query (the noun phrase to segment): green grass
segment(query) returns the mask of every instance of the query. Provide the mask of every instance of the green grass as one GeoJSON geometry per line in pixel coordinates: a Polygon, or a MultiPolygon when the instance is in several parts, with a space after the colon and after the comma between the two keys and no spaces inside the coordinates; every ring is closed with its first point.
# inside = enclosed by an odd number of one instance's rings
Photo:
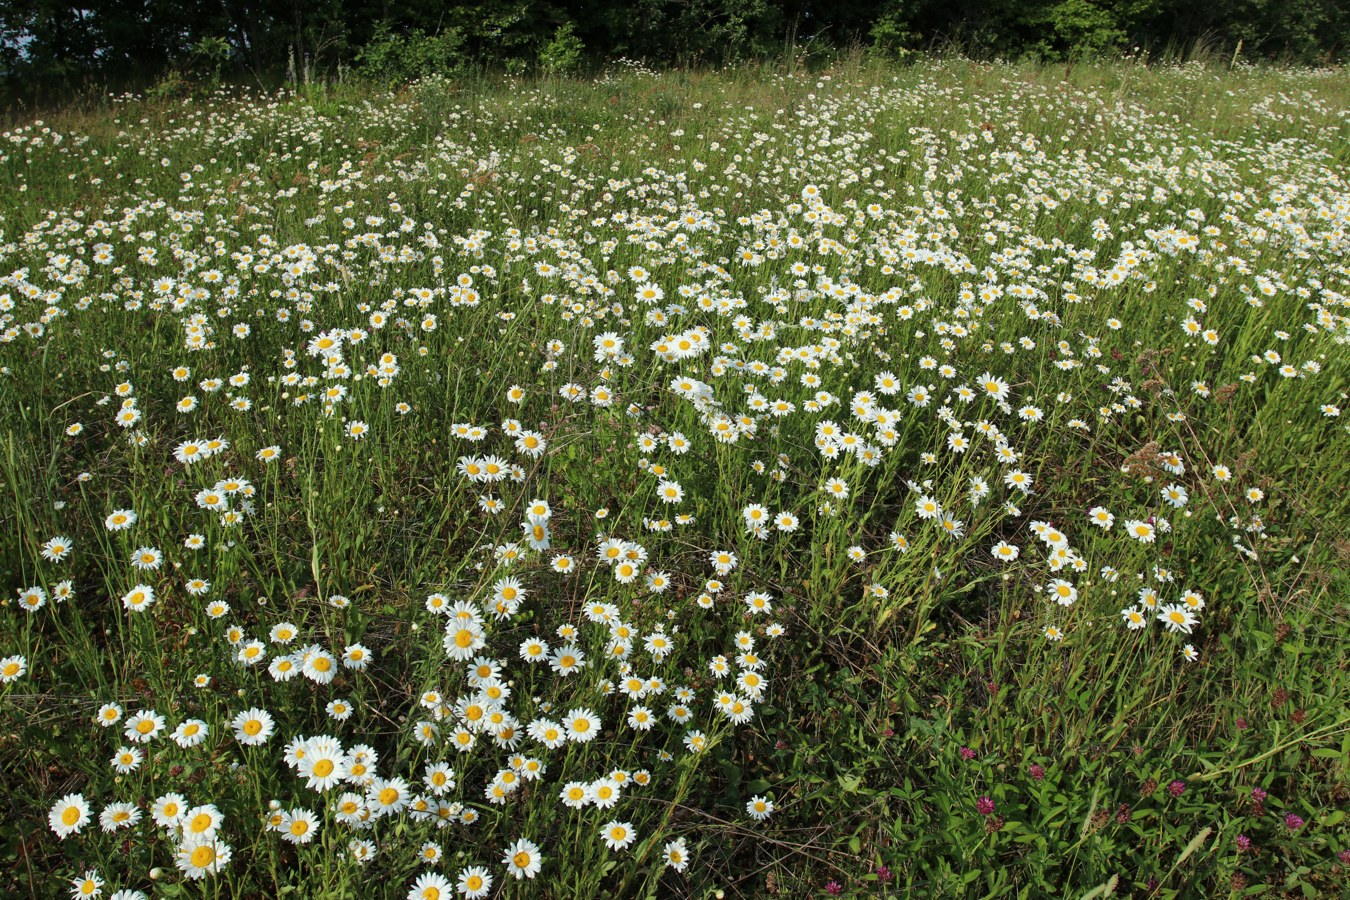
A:
{"type": "Polygon", "coordinates": [[[825,74],[764,69],[535,81],[423,82],[391,95],[352,85],[169,102],[130,97],[13,128],[0,151],[0,488],[0,658],[3,758],[0,893],[55,897],[85,873],[152,897],[405,897],[420,875],[486,867],[494,896],[1248,896],[1336,896],[1347,888],[1350,719],[1345,710],[1350,455],[1346,446],[1350,82],[1340,70],[990,66],[953,58],[896,69],[852,59],[825,74]],[[322,735],[444,816],[403,809],[352,823],[340,797],[377,807],[384,781],[313,789],[284,758],[290,741],[322,735]],[[471,680],[428,597],[474,604],[515,733],[465,723],[497,683],[471,680]],[[171,791],[221,813],[219,874],[190,879],[176,867],[182,829],[155,824],[152,805],[171,791]],[[600,718],[599,737],[551,747],[526,731],[585,708],[600,718]],[[613,808],[565,806],[560,790],[617,772],[630,782],[613,808]],[[580,648],[587,665],[565,676],[521,658],[528,641],[580,648]],[[71,792],[91,806],[90,822],[62,839],[47,814],[71,792]],[[1196,608],[1191,634],[1171,632],[1144,603],[1180,604],[1188,591],[1196,608]],[[515,880],[502,857],[522,837],[543,853],[537,876],[515,880]],[[252,708],[274,720],[267,741],[243,744],[231,722],[252,708]],[[301,844],[268,828],[269,809],[315,817],[301,844]],[[471,482],[463,461],[496,455],[515,473],[498,483],[471,482]],[[105,833],[98,815],[115,802],[139,809],[139,823],[105,833]],[[611,537],[637,558],[634,578],[596,556],[611,537]],[[146,744],[122,732],[141,709],[165,719],[146,744]],[[637,839],[610,851],[601,828],[627,822],[637,839]],[[438,797],[421,780],[440,761],[455,777],[438,797]],[[195,747],[169,736],[187,719],[210,730],[195,747]],[[269,671],[282,658],[297,671],[325,651],[329,674],[269,671]],[[178,462],[183,444],[219,439],[225,449],[178,462]],[[123,774],[110,761],[124,747],[145,757],[123,774]],[[56,536],[74,543],[59,562],[42,553],[56,536]],[[154,589],[148,609],[128,610],[138,584],[154,589]],[[627,724],[636,705],[650,709],[650,731],[627,724]],[[624,695],[628,674],[649,681],[644,697],[624,695]],[[132,528],[108,528],[114,510],[134,510],[132,528]],[[750,816],[751,798],[772,800],[766,821],[750,816]],[[746,523],[757,506],[770,524],[757,536],[746,523]],[[714,571],[714,551],[734,553],[734,569],[714,571]],[[688,868],[663,864],[680,839],[688,868]],[[525,592],[493,615],[508,583],[525,592]],[[521,782],[493,803],[486,787],[521,782]],[[340,662],[358,644],[363,668],[340,662]]]}

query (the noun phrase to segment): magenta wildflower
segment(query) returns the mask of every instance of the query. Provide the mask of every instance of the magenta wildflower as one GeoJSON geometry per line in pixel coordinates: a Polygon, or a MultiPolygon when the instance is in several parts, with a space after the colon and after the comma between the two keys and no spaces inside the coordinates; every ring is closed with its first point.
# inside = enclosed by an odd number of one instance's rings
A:
{"type": "Polygon", "coordinates": [[[832,896],[836,896],[841,894],[843,890],[843,887],[841,883],[835,880],[831,880],[825,884],[825,891],[832,896]]]}
{"type": "Polygon", "coordinates": [[[1038,764],[1033,763],[1029,767],[1029,773],[1032,778],[1039,781],[1045,778],[1045,769],[1038,764]]]}
{"type": "Polygon", "coordinates": [[[961,757],[966,760],[971,760],[977,757],[977,752],[968,747],[961,747],[959,752],[961,757]]]}
{"type": "Polygon", "coordinates": [[[1239,834],[1236,839],[1235,843],[1239,852],[1244,852],[1250,849],[1251,845],[1251,840],[1246,834],[1239,834]]]}
{"type": "Polygon", "coordinates": [[[1266,791],[1258,787],[1254,787],[1251,792],[1251,797],[1258,802],[1263,801],[1268,795],[1266,791]]]}
{"type": "Polygon", "coordinates": [[[1296,831],[1303,827],[1305,823],[1304,819],[1296,814],[1292,813],[1288,813],[1285,817],[1284,821],[1287,828],[1291,831],[1296,831]]]}
{"type": "Polygon", "coordinates": [[[991,816],[995,811],[995,803],[989,796],[982,796],[977,799],[976,806],[978,812],[985,816],[991,816]]]}
{"type": "Polygon", "coordinates": [[[1169,783],[1167,790],[1174,798],[1179,798],[1186,791],[1186,784],[1183,780],[1177,779],[1169,783]]]}

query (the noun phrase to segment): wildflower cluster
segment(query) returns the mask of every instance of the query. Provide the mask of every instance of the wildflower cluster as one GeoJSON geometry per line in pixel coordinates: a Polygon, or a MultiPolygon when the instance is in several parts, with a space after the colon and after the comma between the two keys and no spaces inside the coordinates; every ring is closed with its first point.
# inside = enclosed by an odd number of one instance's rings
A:
{"type": "MultiPolygon", "coordinates": [[[[793,105],[648,110],[594,142],[532,87],[496,107],[462,104],[438,82],[331,115],[294,93],[181,111],[55,145],[29,126],[5,133],[4,178],[17,185],[37,166],[99,180],[99,195],[7,219],[0,258],[0,372],[17,522],[0,640],[0,694],[93,695],[68,731],[89,755],[42,776],[42,804],[82,896],[97,896],[124,845],[123,898],[171,872],[232,895],[318,890],[286,866],[430,898],[528,895],[536,878],[569,896],[686,891],[674,879],[716,880],[726,852],[707,823],[763,832],[850,777],[774,770],[786,760],[817,766],[817,748],[783,749],[811,728],[800,705],[817,678],[853,665],[920,716],[897,669],[854,657],[917,648],[930,629],[991,620],[1023,672],[1051,672],[1100,652],[1128,671],[1200,679],[1238,609],[1232,578],[1262,579],[1266,554],[1287,554],[1304,517],[1290,474],[1248,448],[1269,432],[1297,434],[1304,454],[1342,460],[1345,344],[1350,342],[1350,194],[1333,152],[1313,138],[1208,149],[1192,125],[1077,90],[1062,95],[991,67],[997,96],[966,96],[920,84],[793,83],[793,105]]],[[[982,791],[974,804],[982,830],[1001,833],[1011,804],[982,791]]]]}

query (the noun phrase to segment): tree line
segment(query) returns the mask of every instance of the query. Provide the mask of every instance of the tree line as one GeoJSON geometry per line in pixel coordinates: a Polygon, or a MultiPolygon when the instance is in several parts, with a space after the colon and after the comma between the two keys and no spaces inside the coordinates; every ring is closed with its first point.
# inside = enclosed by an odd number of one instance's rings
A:
{"type": "Polygon", "coordinates": [[[984,57],[1061,59],[1120,52],[1181,56],[1200,48],[1216,55],[1312,64],[1340,61],[1350,42],[1350,4],[1339,0],[967,0],[437,0],[0,0],[0,75],[9,91],[94,84],[145,83],[171,71],[198,76],[270,79],[299,74],[329,75],[345,67],[389,82],[468,67],[557,72],[581,71],[601,61],[624,57],[653,66],[715,64],[776,57],[788,52],[827,53],[860,47],[894,55],[942,47],[984,57]]]}

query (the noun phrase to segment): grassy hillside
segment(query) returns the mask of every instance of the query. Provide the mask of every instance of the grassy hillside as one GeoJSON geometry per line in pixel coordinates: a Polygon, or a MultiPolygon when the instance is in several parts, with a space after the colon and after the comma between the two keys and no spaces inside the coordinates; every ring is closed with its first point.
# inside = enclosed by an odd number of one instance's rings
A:
{"type": "Polygon", "coordinates": [[[594,82],[421,82],[393,95],[350,86],[167,102],[130,97],[11,128],[0,148],[0,744],[4,758],[0,893],[191,897],[1339,896],[1350,877],[1346,633],[1350,562],[1346,396],[1350,325],[1350,82],[1344,72],[1118,66],[1032,68],[944,60],[898,69],[649,73],[625,66],[594,82]]]}

